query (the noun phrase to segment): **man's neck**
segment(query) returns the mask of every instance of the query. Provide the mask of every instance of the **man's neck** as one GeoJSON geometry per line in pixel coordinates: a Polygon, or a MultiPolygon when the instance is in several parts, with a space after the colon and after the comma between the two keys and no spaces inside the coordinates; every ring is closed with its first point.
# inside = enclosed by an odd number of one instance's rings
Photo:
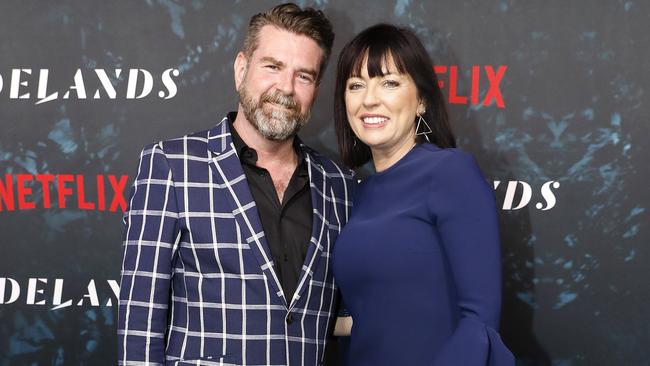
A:
{"type": "Polygon", "coordinates": [[[233,125],[238,134],[245,144],[256,151],[257,155],[257,165],[264,168],[280,165],[289,165],[296,166],[298,158],[293,145],[293,137],[284,141],[274,141],[264,138],[259,132],[246,118],[240,107],[233,125]]]}

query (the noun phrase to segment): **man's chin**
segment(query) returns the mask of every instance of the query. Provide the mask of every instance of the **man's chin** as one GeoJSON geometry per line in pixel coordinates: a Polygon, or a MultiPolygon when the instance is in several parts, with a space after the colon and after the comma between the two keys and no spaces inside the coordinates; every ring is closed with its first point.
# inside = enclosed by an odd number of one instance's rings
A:
{"type": "Polygon", "coordinates": [[[291,133],[287,134],[286,131],[278,132],[277,129],[271,127],[282,126],[287,122],[266,115],[265,121],[261,123],[259,121],[253,124],[261,135],[267,140],[280,142],[285,141],[293,137],[296,133],[291,133]]]}
{"type": "Polygon", "coordinates": [[[295,120],[287,113],[278,110],[274,110],[269,113],[264,110],[264,119],[266,124],[274,126],[283,126],[292,125],[296,124],[295,120]]]}

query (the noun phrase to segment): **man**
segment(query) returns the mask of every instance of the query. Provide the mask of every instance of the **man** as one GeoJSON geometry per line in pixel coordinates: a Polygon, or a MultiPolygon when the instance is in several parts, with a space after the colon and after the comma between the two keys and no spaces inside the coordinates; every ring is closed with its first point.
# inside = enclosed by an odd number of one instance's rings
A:
{"type": "Polygon", "coordinates": [[[317,365],[322,363],[325,342],[335,320],[336,289],[330,267],[330,254],[336,237],[347,220],[351,204],[352,175],[301,143],[295,134],[306,122],[329,56],[334,36],[329,22],[320,11],[309,8],[304,10],[293,4],[284,4],[252,17],[244,46],[234,62],[235,83],[240,99],[237,112],[229,114],[212,129],[148,146],[143,150],[125,221],[125,243],[122,270],[118,327],[119,339],[119,363],[123,365],[171,364],[176,365],[317,365]]]}

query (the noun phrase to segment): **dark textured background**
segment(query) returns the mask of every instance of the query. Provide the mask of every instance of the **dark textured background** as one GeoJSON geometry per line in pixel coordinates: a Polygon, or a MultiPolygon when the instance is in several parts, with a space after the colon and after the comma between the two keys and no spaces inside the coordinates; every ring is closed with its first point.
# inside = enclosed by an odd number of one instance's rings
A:
{"type": "MultiPolygon", "coordinates": [[[[650,158],[647,90],[650,85],[650,6],[647,1],[426,1],[301,1],[325,10],[333,21],[337,35],[334,58],[345,42],[363,28],[381,21],[404,24],[416,30],[437,64],[460,66],[459,94],[469,95],[471,65],[508,65],[501,87],[507,107],[452,105],[450,109],[460,145],[475,155],[488,178],[502,182],[496,196],[502,202],[507,180],[525,181],[533,187],[533,201],[522,210],[501,210],[504,269],[504,302],[501,333],[521,365],[650,365],[650,342],[648,221],[650,158]],[[555,208],[545,211],[536,208],[543,182],[560,181],[555,208]]],[[[275,4],[267,1],[146,1],[1,1],[0,6],[0,74],[5,82],[0,94],[0,173],[102,174],[134,175],[139,150],[147,143],[210,127],[236,106],[231,64],[242,41],[249,16],[275,4]],[[97,86],[92,69],[139,68],[151,71],[157,83],[151,96],[138,100],[125,100],[126,78],[116,79],[117,99],[58,100],[35,106],[37,74],[30,76],[30,100],[9,99],[10,77],[13,68],[50,69],[49,90],[67,91],[78,67],[90,76],[85,84],[90,98],[97,86]],[[156,97],[162,71],[174,67],[180,70],[177,96],[166,101],[156,97]]],[[[89,280],[95,279],[102,304],[112,294],[105,280],[118,280],[121,255],[121,213],[40,208],[28,211],[0,212],[0,276],[18,280],[22,293],[16,303],[0,305],[0,365],[107,365],[116,364],[115,307],[83,305],[51,310],[51,293],[55,277],[65,279],[64,298],[81,299],[89,280]],[[46,277],[46,305],[25,305],[28,278],[46,277]]],[[[311,121],[300,136],[319,151],[337,157],[331,114],[335,58],[331,60],[311,121]]],[[[482,95],[489,84],[481,83],[482,95]]]]}

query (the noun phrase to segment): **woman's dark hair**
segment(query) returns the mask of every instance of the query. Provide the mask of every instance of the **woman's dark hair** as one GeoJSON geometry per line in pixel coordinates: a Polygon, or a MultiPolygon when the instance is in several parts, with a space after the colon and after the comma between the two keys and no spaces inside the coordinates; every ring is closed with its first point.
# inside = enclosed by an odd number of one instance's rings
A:
{"type": "MultiPolygon", "coordinates": [[[[367,58],[367,69],[369,77],[384,76],[383,68],[391,57],[399,73],[410,75],[416,85],[418,97],[425,102],[426,111],[422,116],[431,128],[431,132],[426,135],[430,142],[442,148],[455,147],[455,140],[450,125],[446,106],[433,69],[433,64],[426,50],[416,35],[411,30],[387,24],[377,24],[361,32],[342,49],[338,60],[334,107],[336,132],[342,160],[350,168],[357,168],[368,162],[371,158],[370,148],[354,136],[347,117],[345,99],[347,78],[360,76],[364,60],[367,58]]],[[[425,136],[418,136],[418,143],[426,142],[425,136]]],[[[413,123],[417,123],[417,118],[413,123]]]]}

